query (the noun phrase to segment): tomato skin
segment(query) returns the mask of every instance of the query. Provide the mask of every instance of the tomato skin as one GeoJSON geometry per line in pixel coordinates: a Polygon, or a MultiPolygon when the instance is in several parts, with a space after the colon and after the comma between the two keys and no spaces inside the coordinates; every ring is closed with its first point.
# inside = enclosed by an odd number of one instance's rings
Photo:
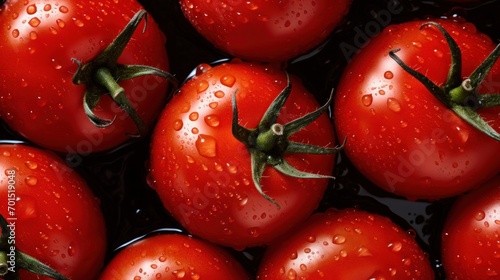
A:
{"type": "MultiPolygon", "coordinates": [[[[0,200],[5,203],[0,203],[0,214],[9,221],[9,218],[15,217],[15,245],[17,249],[31,256],[48,265],[60,273],[72,279],[95,279],[99,273],[104,261],[106,250],[106,230],[99,203],[82,178],[74,171],[68,168],[62,160],[49,152],[23,145],[11,144],[1,144],[0,149],[0,200]],[[15,204],[8,208],[8,199],[15,195],[15,204]],[[15,211],[12,216],[10,211],[15,211]]],[[[22,279],[49,279],[21,270],[20,275],[22,279]]]]}
{"type": "Polygon", "coordinates": [[[298,230],[269,246],[265,253],[257,275],[257,279],[358,279],[434,279],[434,274],[426,255],[419,246],[414,238],[386,217],[352,208],[342,210],[330,209],[326,212],[313,214],[298,230]]]}
{"type": "Polygon", "coordinates": [[[500,260],[499,256],[500,240],[500,177],[498,175],[483,185],[479,188],[460,197],[455,201],[446,219],[442,233],[442,240],[441,249],[443,266],[448,279],[498,279],[500,272],[500,260]]]}
{"type": "Polygon", "coordinates": [[[230,279],[239,280],[250,279],[247,272],[244,269],[228,252],[210,243],[195,238],[180,234],[162,234],[149,237],[147,237],[128,246],[121,250],[110,262],[106,267],[98,279],[108,280],[137,279],[133,277],[140,277],[141,280],[172,279],[172,280],[181,278],[192,279],[230,279]]]}
{"type": "MultiPolygon", "coordinates": [[[[82,103],[85,86],[72,84],[72,77],[79,67],[73,58],[85,63],[93,59],[109,45],[122,30],[136,12],[143,8],[135,1],[123,0],[118,2],[108,0],[97,2],[85,0],[75,1],[31,0],[27,2],[18,0],[10,0],[0,8],[0,51],[4,57],[2,64],[8,66],[0,69],[0,78],[3,82],[0,86],[0,117],[5,120],[10,127],[31,141],[43,147],[61,152],[86,154],[114,148],[130,139],[130,135],[137,135],[137,129],[130,117],[115,104],[109,96],[103,96],[95,110],[99,117],[110,120],[116,115],[115,123],[105,128],[97,128],[86,117],[82,103]]],[[[118,61],[122,64],[141,64],[155,67],[168,71],[169,64],[164,45],[166,39],[152,18],[148,18],[147,26],[142,34],[144,23],[140,24],[118,61]]],[[[118,82],[125,90],[127,96],[147,125],[150,126],[162,108],[167,95],[167,81],[151,76],[144,76],[139,78],[118,82]]]]}
{"type": "MultiPolygon", "coordinates": [[[[295,224],[305,219],[317,206],[328,184],[328,179],[299,179],[286,176],[268,166],[264,172],[261,183],[264,192],[280,205],[280,209],[262,196],[256,189],[252,180],[249,150],[234,137],[231,131],[232,119],[231,98],[236,92],[239,116],[239,123],[247,128],[255,128],[272,101],[286,87],[286,77],[284,72],[256,64],[234,61],[211,67],[205,64],[198,67],[198,74],[186,82],[165,108],[153,133],[150,162],[150,184],[157,192],[167,210],[191,233],[215,243],[240,249],[266,244],[288,230],[295,224]]],[[[316,110],[320,105],[295,76],[291,76],[292,91],[276,122],[283,124],[316,110]]],[[[323,114],[304,129],[292,135],[290,140],[326,147],[335,145],[333,127],[327,115],[323,114]]],[[[332,175],[335,155],[288,154],[284,158],[298,170],[319,174],[332,175]]]]}
{"type": "Polygon", "coordinates": [[[309,1],[299,0],[272,1],[258,0],[250,2],[244,1],[226,1],[180,0],[181,7],[184,14],[198,32],[218,48],[236,57],[251,60],[280,62],[289,60],[317,46],[329,35],[345,16],[351,4],[351,0],[334,1],[330,0],[309,1]]]}
{"type": "MultiPolygon", "coordinates": [[[[476,187],[496,174],[500,167],[496,155],[500,150],[500,144],[469,125],[441,103],[417,80],[404,71],[388,54],[390,50],[401,49],[397,54],[406,64],[424,74],[439,86],[445,83],[450,63],[450,52],[442,34],[435,27],[427,26],[419,30],[421,25],[429,21],[414,21],[388,27],[378,36],[372,39],[348,65],[340,82],[335,100],[335,124],[339,138],[348,137],[345,149],[347,156],[366,177],[385,190],[412,199],[438,199],[459,194],[476,187]]],[[[495,47],[491,40],[478,32],[472,24],[463,21],[441,20],[431,20],[441,24],[457,42],[462,51],[462,76],[467,77],[495,47]]],[[[495,93],[500,91],[498,84],[491,82],[500,79],[500,66],[496,64],[479,89],[478,93],[495,93]]],[[[498,120],[499,108],[480,109],[478,113],[498,131],[500,127],[498,120]]]]}

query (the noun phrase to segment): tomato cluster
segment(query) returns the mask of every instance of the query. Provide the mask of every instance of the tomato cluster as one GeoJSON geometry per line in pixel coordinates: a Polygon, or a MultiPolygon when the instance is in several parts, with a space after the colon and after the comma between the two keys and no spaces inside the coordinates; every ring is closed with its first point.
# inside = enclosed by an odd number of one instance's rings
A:
{"type": "Polygon", "coordinates": [[[327,0],[305,1],[105,0],[101,1],[5,0],[0,9],[2,68],[0,72],[0,277],[4,279],[336,279],[498,279],[500,275],[500,162],[495,158],[500,150],[500,79],[499,16],[500,1],[327,0]]]}

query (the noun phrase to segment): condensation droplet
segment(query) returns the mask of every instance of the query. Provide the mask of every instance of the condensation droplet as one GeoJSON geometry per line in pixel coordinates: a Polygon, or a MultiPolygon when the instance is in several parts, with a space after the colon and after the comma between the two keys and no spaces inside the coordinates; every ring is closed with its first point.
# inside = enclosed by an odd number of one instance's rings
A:
{"type": "Polygon", "coordinates": [[[12,30],[12,33],[11,33],[14,38],[18,38],[20,34],[19,30],[17,29],[12,30]]]}
{"type": "Polygon", "coordinates": [[[178,131],[182,129],[183,125],[183,123],[181,119],[178,119],[174,121],[173,126],[174,130],[178,131]]]}
{"type": "Polygon", "coordinates": [[[215,109],[218,105],[218,102],[211,102],[210,101],[209,106],[211,109],[215,109]]]}
{"type": "Polygon", "coordinates": [[[372,94],[365,94],[367,95],[363,95],[361,99],[363,105],[365,106],[369,106],[371,105],[373,101],[373,97],[372,94]]]}
{"type": "Polygon", "coordinates": [[[65,21],[61,19],[57,19],[56,21],[57,25],[61,28],[64,28],[66,23],[65,22],[65,21]]]}
{"type": "Polygon", "coordinates": [[[70,10],[65,6],[63,5],[59,7],[59,11],[62,13],[66,13],[70,10]]]}
{"type": "Polygon", "coordinates": [[[201,93],[208,89],[209,85],[208,81],[204,80],[202,81],[200,81],[197,86],[197,93],[201,93]]]}
{"type": "Polygon", "coordinates": [[[236,80],[236,78],[234,76],[230,75],[225,75],[220,78],[221,85],[222,83],[224,86],[231,87],[235,84],[236,80]]]}
{"type": "Polygon", "coordinates": [[[478,211],[475,215],[474,218],[478,221],[480,221],[484,219],[485,217],[485,212],[481,210],[482,211],[478,211]]]}
{"type": "Polygon", "coordinates": [[[335,244],[343,244],[346,240],[345,236],[341,235],[335,235],[333,238],[332,242],[335,244]]]}
{"type": "Polygon", "coordinates": [[[223,91],[219,90],[214,93],[215,97],[219,98],[223,98],[225,95],[225,93],[223,91]]]}
{"type": "Polygon", "coordinates": [[[199,116],[198,112],[193,112],[189,115],[189,119],[192,121],[196,121],[199,117],[199,116]]]}
{"type": "Polygon", "coordinates": [[[37,8],[35,4],[30,4],[32,5],[27,6],[26,10],[27,14],[31,15],[37,12],[37,8]]]}
{"type": "Polygon", "coordinates": [[[384,72],[384,78],[388,79],[392,79],[394,76],[394,75],[391,71],[388,71],[384,72]]]}
{"type": "Polygon", "coordinates": [[[37,169],[38,165],[36,162],[30,161],[26,161],[25,164],[25,166],[32,170],[33,170],[37,169]]]}
{"type": "Polygon", "coordinates": [[[219,120],[218,116],[214,115],[206,115],[204,119],[206,124],[211,127],[216,127],[220,124],[220,120],[219,120]]]}
{"type": "Polygon", "coordinates": [[[215,157],[216,155],[216,139],[213,137],[208,135],[202,134],[200,134],[197,139],[195,143],[196,148],[198,151],[200,155],[207,157],[215,157]]]}
{"type": "Polygon", "coordinates": [[[388,98],[387,101],[387,105],[390,110],[394,112],[400,112],[401,110],[401,105],[399,101],[397,99],[393,98],[388,98]]]}
{"type": "Polygon", "coordinates": [[[41,22],[39,18],[35,17],[31,18],[28,22],[30,26],[35,27],[39,26],[39,25],[41,22]]]}
{"type": "Polygon", "coordinates": [[[31,176],[27,176],[25,179],[26,184],[30,186],[34,186],[36,185],[38,181],[36,177],[31,176]]]}
{"type": "Polygon", "coordinates": [[[71,242],[68,247],[68,255],[71,256],[75,256],[77,251],[76,250],[76,246],[74,242],[71,242]]]}
{"type": "Polygon", "coordinates": [[[390,243],[388,246],[388,248],[392,249],[390,250],[394,252],[399,252],[402,248],[403,244],[401,242],[397,241],[397,242],[390,243]]]}
{"type": "Polygon", "coordinates": [[[46,4],[43,9],[45,11],[50,11],[52,7],[51,4],[46,4]]]}

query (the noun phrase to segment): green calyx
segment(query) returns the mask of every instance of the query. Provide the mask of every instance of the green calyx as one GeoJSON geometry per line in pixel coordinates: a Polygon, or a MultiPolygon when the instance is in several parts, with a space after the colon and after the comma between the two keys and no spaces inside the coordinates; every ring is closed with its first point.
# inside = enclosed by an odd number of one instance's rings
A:
{"type": "Polygon", "coordinates": [[[117,105],[129,115],[137,127],[139,136],[145,133],[147,129],[145,124],[125,95],[125,91],[119,84],[120,81],[131,79],[146,75],[154,75],[165,78],[177,86],[177,82],[174,76],[169,73],[156,68],[144,65],[122,65],[117,62],[122,53],[142,19],[144,18],[147,24],[147,11],[141,10],[134,15],[134,16],[121,32],[107,48],[91,61],[84,64],[76,59],[72,58],[78,65],[78,69],[73,77],[73,83],[79,85],[86,85],[86,89],[83,100],[83,106],[88,119],[97,127],[106,127],[112,124],[116,117],[111,120],[99,118],[93,111],[99,102],[100,98],[104,95],[108,94],[117,105]]]}
{"type": "Polygon", "coordinates": [[[9,239],[11,236],[11,230],[5,218],[0,214],[0,226],[2,233],[0,237],[0,278],[7,280],[19,280],[19,269],[23,269],[38,275],[52,278],[58,280],[69,280],[68,278],[36,259],[18,250],[15,246],[13,239],[9,239]]]}
{"type": "Polygon", "coordinates": [[[235,138],[246,145],[250,153],[252,177],[255,187],[262,196],[275,205],[280,208],[279,204],[265,193],[262,188],[260,182],[264,171],[267,166],[271,166],[283,174],[289,176],[297,178],[332,178],[332,176],[310,173],[298,170],[287,162],[284,158],[285,153],[331,154],[335,153],[342,149],[343,145],[331,148],[312,145],[290,141],[288,138],[311,123],[327,110],[332,98],[331,94],[327,103],[316,110],[312,112],[285,124],[280,124],[276,122],[280,112],[291,92],[292,85],[289,77],[287,73],[287,85],[271,104],[266,111],[261,120],[257,128],[249,129],[242,126],[238,123],[238,111],[236,99],[236,92],[232,97],[233,120],[232,121],[232,132],[235,138]]]}
{"type": "Polygon", "coordinates": [[[482,108],[492,107],[500,105],[500,94],[478,94],[477,89],[494,65],[500,56],[500,45],[498,45],[480,65],[472,72],[468,78],[462,80],[462,57],[460,49],[456,42],[451,36],[440,24],[433,22],[428,22],[420,27],[434,26],[443,34],[450,49],[451,55],[451,64],[446,82],[442,87],[435,84],[427,77],[423,74],[418,72],[407,65],[395,54],[399,49],[390,51],[389,56],[394,60],[407,72],[418,80],[439,100],[446,106],[453,111],[465,121],[474,127],[495,140],[500,141],[500,134],[487,123],[476,111],[482,108]]]}

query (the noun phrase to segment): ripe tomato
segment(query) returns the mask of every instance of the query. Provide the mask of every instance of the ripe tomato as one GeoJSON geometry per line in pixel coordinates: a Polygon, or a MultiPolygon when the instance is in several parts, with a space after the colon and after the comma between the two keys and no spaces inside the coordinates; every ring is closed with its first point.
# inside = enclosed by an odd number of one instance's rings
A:
{"type": "Polygon", "coordinates": [[[500,177],[497,176],[478,189],[471,192],[460,197],[454,203],[447,217],[442,234],[442,243],[441,248],[443,265],[448,279],[497,279],[500,275],[500,177]]]}
{"type": "Polygon", "coordinates": [[[269,246],[265,253],[256,279],[346,279],[350,280],[359,279],[434,279],[434,274],[426,255],[419,246],[414,238],[386,217],[354,209],[337,210],[331,209],[324,213],[318,213],[311,216],[299,230],[269,246]]]}
{"type": "MultiPolygon", "coordinates": [[[[476,31],[473,25],[461,20],[440,20],[434,21],[440,24],[429,24],[425,21],[413,21],[387,27],[381,34],[370,41],[346,68],[340,82],[334,103],[335,124],[339,137],[348,137],[345,149],[347,156],[366,177],[385,190],[413,199],[436,199],[453,196],[476,187],[496,174],[500,169],[500,161],[495,157],[500,150],[500,143],[474,127],[459,116],[457,111],[472,113],[481,102],[467,102],[483,98],[485,93],[500,93],[500,85],[496,81],[500,79],[500,65],[495,65],[479,87],[473,89],[463,100],[455,101],[449,92],[465,92],[461,85],[463,77],[469,77],[495,47],[490,39],[476,31]],[[451,48],[440,26],[450,33],[460,51],[461,63],[451,66],[451,48]],[[411,69],[418,71],[428,78],[433,85],[432,91],[395,61],[396,56],[411,69]],[[450,68],[455,70],[448,80],[450,68]]],[[[476,109],[476,116],[498,132],[500,127],[498,107],[476,109]]]]}
{"type": "MultiPolygon", "coordinates": [[[[0,214],[8,221],[11,231],[7,246],[9,254],[12,245],[16,249],[31,256],[44,263],[60,273],[72,279],[95,279],[103,265],[106,249],[106,233],[104,221],[98,201],[94,196],[82,178],[74,171],[68,168],[62,160],[49,152],[23,145],[15,144],[1,144],[0,149],[0,204],[0,214]]],[[[19,267],[21,260],[14,261],[16,271],[20,271],[21,279],[48,279],[23,270],[19,267]]]]}
{"type": "Polygon", "coordinates": [[[150,184],[158,193],[166,209],[190,232],[218,244],[239,248],[264,244],[276,238],[307,217],[317,206],[327,186],[328,178],[320,175],[331,175],[334,164],[334,136],[332,124],[326,113],[322,113],[326,106],[317,112],[318,103],[297,78],[291,76],[291,83],[284,72],[256,64],[234,61],[212,67],[204,63],[197,68],[196,75],[184,84],[163,111],[152,136],[150,166],[150,184]],[[297,128],[296,133],[289,132],[290,122],[314,111],[320,116],[303,129],[297,128]],[[276,127],[285,129],[281,136],[277,136],[275,145],[265,146],[273,141],[262,140],[267,136],[273,135],[276,127]],[[285,105],[267,109],[279,94],[279,101],[286,101],[285,105]],[[308,154],[317,148],[329,154],[308,154]],[[283,98],[283,92],[289,92],[288,100],[283,98]],[[307,143],[311,145],[304,146],[297,143],[307,143]]]}
{"type": "MultiPolygon", "coordinates": [[[[131,135],[144,134],[162,108],[167,94],[167,80],[147,75],[129,80],[139,69],[122,65],[148,65],[167,71],[169,64],[164,46],[165,38],[153,20],[148,18],[147,28],[141,21],[143,14],[133,23],[139,28],[133,33],[130,41],[123,40],[113,45],[114,52],[103,52],[109,46],[142,7],[134,0],[111,1],[29,0],[8,0],[0,9],[0,51],[3,55],[3,66],[0,71],[0,115],[11,128],[38,145],[67,153],[87,154],[113,148],[130,139],[131,135]],[[120,84],[110,83],[108,88],[94,81],[98,69],[107,69],[120,84]],[[120,85],[125,91],[120,93],[120,85]],[[95,61],[91,68],[90,61],[95,61]],[[125,47],[120,55],[121,47],[125,47]]],[[[165,72],[149,69],[156,74],[166,75],[165,72]]]]}
{"type": "Polygon", "coordinates": [[[249,279],[248,274],[238,262],[226,251],[210,243],[180,234],[163,234],[145,238],[129,245],[120,251],[113,258],[101,274],[99,279],[106,280],[139,279],[144,280],[165,279],[225,279],[240,280],[249,279]]]}
{"type": "Polygon", "coordinates": [[[288,60],[306,52],[319,45],[336,27],[347,13],[352,0],[342,0],[338,1],[326,0],[311,1],[297,0],[274,1],[260,0],[249,1],[235,0],[230,1],[180,0],[182,10],[185,16],[199,33],[218,48],[236,57],[252,60],[280,62],[288,60]]]}

